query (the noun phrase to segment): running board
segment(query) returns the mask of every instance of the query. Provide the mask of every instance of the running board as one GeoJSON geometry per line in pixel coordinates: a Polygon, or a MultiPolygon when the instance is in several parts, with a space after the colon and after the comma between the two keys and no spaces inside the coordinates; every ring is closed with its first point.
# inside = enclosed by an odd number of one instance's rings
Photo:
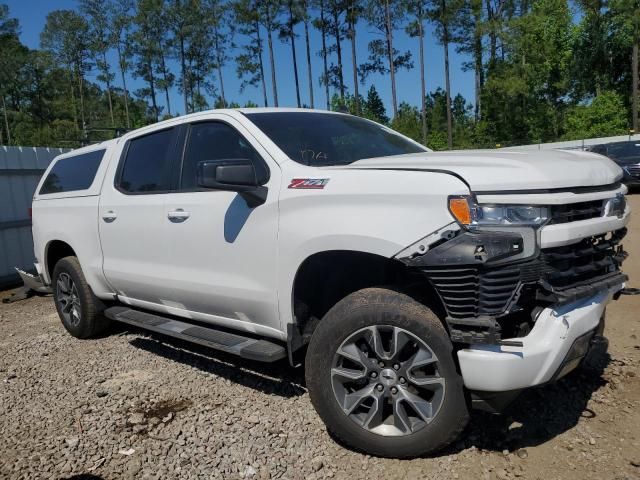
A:
{"type": "Polygon", "coordinates": [[[103,313],[107,318],[158,333],[181,339],[190,342],[198,344],[253,360],[268,362],[274,362],[287,356],[284,346],[265,339],[257,339],[223,331],[213,327],[203,327],[180,321],[162,315],[150,313],[121,306],[116,306],[106,309],[103,313]]]}

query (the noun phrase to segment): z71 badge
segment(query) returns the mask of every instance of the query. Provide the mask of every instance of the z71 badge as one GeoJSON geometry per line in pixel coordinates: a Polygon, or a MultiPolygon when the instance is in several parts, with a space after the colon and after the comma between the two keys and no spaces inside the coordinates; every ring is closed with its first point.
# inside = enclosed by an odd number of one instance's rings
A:
{"type": "Polygon", "coordinates": [[[291,180],[291,182],[288,186],[289,189],[322,189],[326,186],[329,181],[329,178],[296,178],[291,180]]]}

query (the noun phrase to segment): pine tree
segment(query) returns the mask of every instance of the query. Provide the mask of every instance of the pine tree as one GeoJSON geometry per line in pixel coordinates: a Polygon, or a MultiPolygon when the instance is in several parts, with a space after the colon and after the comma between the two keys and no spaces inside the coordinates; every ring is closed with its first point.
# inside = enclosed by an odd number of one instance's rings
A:
{"type": "Polygon", "coordinates": [[[241,79],[240,90],[241,94],[248,86],[254,87],[261,83],[263,97],[264,107],[269,105],[264,71],[263,58],[263,45],[260,32],[259,16],[255,6],[254,0],[237,0],[232,4],[233,20],[238,27],[239,32],[249,40],[240,46],[240,53],[236,55],[235,60],[237,77],[241,79]]]}
{"type": "Polygon", "coordinates": [[[390,121],[386,114],[386,110],[382,101],[374,85],[371,85],[367,93],[367,99],[364,105],[364,116],[370,119],[383,124],[386,124],[390,121]]]}
{"type": "Polygon", "coordinates": [[[365,15],[368,23],[382,34],[383,39],[375,39],[369,42],[369,60],[360,66],[361,75],[363,79],[372,72],[390,75],[392,105],[394,116],[398,113],[395,73],[402,68],[409,69],[413,68],[412,56],[410,50],[401,54],[394,46],[393,32],[397,29],[405,18],[403,4],[398,0],[368,0],[365,10],[365,15]],[[386,63],[382,60],[386,57],[386,63]]]}

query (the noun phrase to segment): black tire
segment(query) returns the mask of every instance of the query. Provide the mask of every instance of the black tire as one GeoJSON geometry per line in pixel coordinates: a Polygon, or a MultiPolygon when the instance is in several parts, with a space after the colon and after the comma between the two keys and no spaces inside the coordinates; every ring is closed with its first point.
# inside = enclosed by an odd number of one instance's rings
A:
{"type": "Polygon", "coordinates": [[[96,336],[104,332],[109,326],[109,320],[100,313],[104,310],[104,305],[92,292],[90,287],[87,283],[77,258],[72,255],[59,260],[54,267],[52,282],[52,287],[56,309],[64,327],[74,337],[84,339],[96,336]],[[73,295],[73,300],[68,302],[62,301],[63,297],[73,295]],[[70,287],[65,285],[68,278],[72,282],[70,287]],[[71,305],[71,311],[64,306],[71,305]],[[65,288],[70,291],[65,292],[65,288]]]}
{"type": "Polygon", "coordinates": [[[404,294],[381,288],[367,288],[349,295],[336,304],[324,317],[314,332],[309,345],[305,362],[306,382],[313,405],[331,433],[343,443],[357,450],[376,456],[401,458],[421,456],[441,449],[456,439],[466,426],[469,416],[462,380],[454,361],[452,344],[446,331],[439,319],[430,309],[404,294]],[[414,336],[426,344],[437,358],[437,374],[444,379],[439,407],[431,421],[427,422],[414,432],[410,430],[399,436],[385,436],[371,431],[352,420],[341,407],[333,388],[332,368],[335,364],[334,355],[343,344],[363,329],[377,325],[383,328],[396,327],[414,336]]]}

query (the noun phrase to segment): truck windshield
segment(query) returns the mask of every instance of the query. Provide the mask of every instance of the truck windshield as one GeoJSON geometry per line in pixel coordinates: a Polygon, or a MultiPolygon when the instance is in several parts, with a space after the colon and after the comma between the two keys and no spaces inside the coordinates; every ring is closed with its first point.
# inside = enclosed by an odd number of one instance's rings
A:
{"type": "Polygon", "coordinates": [[[365,158],[384,157],[430,151],[388,128],[370,121],[353,116],[327,113],[309,112],[257,112],[244,114],[294,161],[311,166],[327,166],[348,164],[365,158]]]}

